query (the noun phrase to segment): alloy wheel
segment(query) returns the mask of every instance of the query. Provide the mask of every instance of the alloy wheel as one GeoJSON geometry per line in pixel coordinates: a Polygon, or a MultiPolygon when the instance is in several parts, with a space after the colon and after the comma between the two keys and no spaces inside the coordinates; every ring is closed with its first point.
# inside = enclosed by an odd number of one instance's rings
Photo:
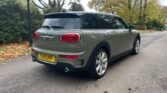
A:
{"type": "Polygon", "coordinates": [[[97,55],[96,62],[96,73],[100,76],[101,76],[106,72],[108,65],[108,59],[107,54],[103,51],[99,52],[99,54],[97,55]]]}

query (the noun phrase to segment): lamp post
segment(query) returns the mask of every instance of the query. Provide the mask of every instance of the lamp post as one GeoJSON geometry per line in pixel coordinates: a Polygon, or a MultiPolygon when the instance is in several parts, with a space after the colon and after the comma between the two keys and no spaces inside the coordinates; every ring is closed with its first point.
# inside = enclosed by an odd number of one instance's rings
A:
{"type": "Polygon", "coordinates": [[[30,0],[27,0],[27,20],[29,33],[29,46],[33,45],[32,44],[32,37],[31,24],[31,20],[30,7],[30,0]]]}

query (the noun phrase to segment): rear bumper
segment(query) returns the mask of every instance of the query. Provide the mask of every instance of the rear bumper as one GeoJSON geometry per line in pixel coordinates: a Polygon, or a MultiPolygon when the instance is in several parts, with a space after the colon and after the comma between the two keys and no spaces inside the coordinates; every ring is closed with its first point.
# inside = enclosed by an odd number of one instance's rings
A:
{"type": "Polygon", "coordinates": [[[35,62],[36,62],[46,65],[51,66],[58,69],[63,70],[66,68],[69,68],[69,70],[75,72],[81,71],[85,71],[89,68],[87,66],[83,66],[77,67],[72,65],[68,63],[62,62],[58,62],[55,64],[49,64],[49,63],[37,60],[35,56],[31,55],[32,56],[32,60],[35,62]]]}
{"type": "Polygon", "coordinates": [[[71,53],[57,52],[53,52],[55,53],[47,51],[38,49],[33,49],[32,54],[31,52],[32,59],[34,62],[43,63],[41,64],[51,65],[55,67],[55,68],[64,69],[66,67],[73,71],[82,71],[87,69],[87,62],[84,55],[84,52],[78,53],[71,53]],[[44,61],[38,59],[37,57],[38,53],[42,53],[55,56],[57,60],[55,63],[51,63],[44,61]],[[61,54],[67,54],[78,55],[78,58],[74,60],[64,59],[66,58],[59,58],[61,57],[57,56],[61,54]]]}

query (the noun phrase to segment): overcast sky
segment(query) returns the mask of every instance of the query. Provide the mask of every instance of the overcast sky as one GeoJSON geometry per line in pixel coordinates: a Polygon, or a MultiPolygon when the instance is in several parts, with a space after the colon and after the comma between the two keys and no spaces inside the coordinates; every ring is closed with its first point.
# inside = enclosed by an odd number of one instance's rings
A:
{"type": "Polygon", "coordinates": [[[81,0],[82,5],[84,6],[85,10],[90,10],[90,8],[88,6],[88,2],[92,0],[81,0]]]}
{"type": "Polygon", "coordinates": [[[161,5],[166,6],[167,6],[167,0],[159,0],[161,4],[161,5]]]}

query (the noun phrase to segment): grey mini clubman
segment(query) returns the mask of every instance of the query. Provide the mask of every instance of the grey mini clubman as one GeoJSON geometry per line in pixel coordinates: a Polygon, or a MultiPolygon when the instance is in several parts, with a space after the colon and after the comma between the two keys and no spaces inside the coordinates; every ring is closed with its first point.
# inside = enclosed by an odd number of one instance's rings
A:
{"type": "Polygon", "coordinates": [[[55,66],[55,68],[62,68],[65,72],[74,71],[87,71],[92,77],[99,78],[105,75],[109,63],[116,59],[121,57],[123,55],[131,53],[134,54],[138,54],[140,49],[140,34],[135,30],[133,26],[128,26],[122,19],[122,18],[116,15],[105,13],[99,13],[79,12],[67,12],[63,13],[50,13],[45,15],[43,24],[42,24],[41,28],[34,32],[33,37],[32,53],[31,53],[33,61],[35,61],[47,65],[55,66]]]}

